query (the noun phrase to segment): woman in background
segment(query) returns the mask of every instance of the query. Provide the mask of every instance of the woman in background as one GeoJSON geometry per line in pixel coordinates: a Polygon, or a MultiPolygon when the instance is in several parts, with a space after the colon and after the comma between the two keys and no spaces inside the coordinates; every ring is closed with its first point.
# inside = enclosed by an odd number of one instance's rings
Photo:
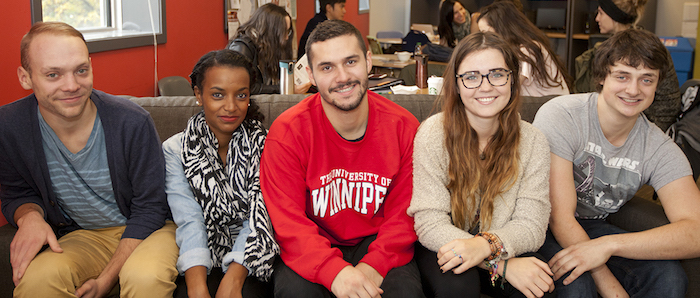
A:
{"type": "Polygon", "coordinates": [[[562,62],[551,48],[549,40],[544,33],[528,20],[526,16],[511,2],[501,1],[482,8],[477,23],[480,31],[491,31],[497,33],[511,45],[520,50],[517,54],[520,62],[521,95],[526,96],[537,96],[569,94],[570,78],[562,62]]]}
{"type": "MultiPolygon", "coordinates": [[[[294,34],[291,24],[291,18],[284,8],[269,2],[255,10],[250,19],[239,27],[236,37],[228,43],[227,48],[241,53],[251,61],[256,68],[256,83],[251,89],[252,94],[264,93],[269,94],[280,93],[280,86],[279,61],[284,60],[293,60],[292,45],[294,34]]],[[[312,84],[308,83],[304,85],[295,86],[295,93],[305,93],[312,84]]]]}
{"type": "Polygon", "coordinates": [[[535,253],[544,241],[550,212],[549,193],[549,149],[545,136],[531,125],[521,120],[518,111],[520,105],[518,60],[514,49],[494,33],[472,33],[458,44],[447,66],[442,94],[439,98],[443,112],[430,117],[419,127],[414,144],[414,185],[412,201],[407,213],[415,218],[415,227],[420,245],[416,245],[415,257],[421,272],[424,288],[436,297],[479,297],[480,290],[494,297],[540,297],[553,291],[552,271],[535,253]]]}
{"type": "Polygon", "coordinates": [[[438,31],[440,38],[440,44],[447,47],[454,48],[459,41],[471,33],[470,30],[472,20],[471,19],[470,14],[458,0],[445,0],[440,4],[438,31]]]}
{"type": "MultiPolygon", "coordinates": [[[[666,52],[666,58],[671,67],[664,75],[664,79],[658,83],[654,100],[650,107],[644,113],[648,119],[665,131],[676,119],[681,110],[681,97],[678,80],[670,53],[666,52]]],[[[595,19],[599,26],[601,34],[614,34],[636,26],[644,12],[644,6],[648,0],[598,0],[599,5],[595,19]]],[[[593,59],[600,43],[597,43],[593,48],[588,50],[576,58],[575,67],[575,79],[573,87],[574,93],[595,92],[599,83],[592,81],[591,67],[593,59]]]]}
{"type": "Polygon", "coordinates": [[[166,166],[166,194],[177,227],[176,242],[180,249],[177,268],[180,273],[184,273],[187,287],[186,291],[179,291],[177,297],[237,297],[264,297],[268,286],[265,282],[271,275],[274,258],[280,251],[274,239],[270,222],[260,189],[259,178],[259,163],[267,131],[260,122],[263,118],[256,104],[250,98],[250,87],[254,81],[253,65],[239,53],[225,49],[204,54],[195,66],[190,77],[198,105],[203,107],[202,111],[190,118],[184,131],[171,137],[163,143],[166,166]]]}

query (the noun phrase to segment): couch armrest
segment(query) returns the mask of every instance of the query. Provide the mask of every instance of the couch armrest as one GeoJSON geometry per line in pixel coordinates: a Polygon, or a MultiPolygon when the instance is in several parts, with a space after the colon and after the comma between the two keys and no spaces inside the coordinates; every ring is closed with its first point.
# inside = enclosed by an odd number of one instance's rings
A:
{"type": "Polygon", "coordinates": [[[12,281],[12,268],[10,262],[10,244],[15,234],[16,230],[12,225],[8,224],[0,227],[0,298],[11,298],[14,289],[14,285],[12,281]]]}

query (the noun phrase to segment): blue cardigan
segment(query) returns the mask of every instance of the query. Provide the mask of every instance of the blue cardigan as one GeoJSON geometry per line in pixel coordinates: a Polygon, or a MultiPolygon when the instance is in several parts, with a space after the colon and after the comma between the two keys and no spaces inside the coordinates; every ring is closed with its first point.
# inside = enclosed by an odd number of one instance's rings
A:
{"type": "MultiPolygon", "coordinates": [[[[162,227],[169,211],[164,190],[164,160],[155,126],[148,113],[136,104],[128,100],[93,89],[91,97],[99,113],[104,130],[110,174],[117,204],[122,214],[127,218],[126,227],[123,238],[144,239],[154,231],[162,227]]],[[[43,148],[37,113],[36,95],[32,94],[24,98],[0,107],[0,200],[2,204],[2,211],[8,221],[15,226],[14,213],[19,206],[26,203],[35,203],[44,209],[46,221],[53,227],[59,237],[80,228],[76,223],[62,214],[51,185],[50,177],[43,148]]]]}

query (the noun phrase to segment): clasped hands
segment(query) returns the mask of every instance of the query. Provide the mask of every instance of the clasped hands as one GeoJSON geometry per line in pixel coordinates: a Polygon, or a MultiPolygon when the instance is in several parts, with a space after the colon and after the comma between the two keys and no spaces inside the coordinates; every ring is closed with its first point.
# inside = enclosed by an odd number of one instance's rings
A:
{"type": "MultiPolygon", "coordinates": [[[[509,259],[507,267],[506,278],[509,283],[521,292],[527,297],[542,297],[545,292],[552,292],[554,289],[554,283],[552,277],[553,273],[548,264],[534,257],[519,257],[509,259]]],[[[439,267],[443,273],[451,270],[456,274],[460,274],[475,266],[480,265],[491,253],[489,244],[483,237],[476,237],[475,238],[454,240],[448,243],[439,249],[437,254],[439,267]]],[[[498,274],[503,277],[504,261],[499,261],[498,274]]]]}
{"type": "Polygon", "coordinates": [[[383,281],[383,277],[372,267],[365,263],[361,262],[354,266],[349,265],[343,268],[336,276],[331,285],[331,292],[338,298],[352,297],[371,298],[381,297],[383,291],[380,287],[383,281]]]}

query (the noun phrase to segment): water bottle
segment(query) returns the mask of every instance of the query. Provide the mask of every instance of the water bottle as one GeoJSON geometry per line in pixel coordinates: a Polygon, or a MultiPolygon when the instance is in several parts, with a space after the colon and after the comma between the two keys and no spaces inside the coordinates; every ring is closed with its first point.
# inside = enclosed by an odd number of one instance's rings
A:
{"type": "Polygon", "coordinates": [[[280,60],[279,64],[280,68],[280,94],[294,94],[294,60],[280,60]]]}

